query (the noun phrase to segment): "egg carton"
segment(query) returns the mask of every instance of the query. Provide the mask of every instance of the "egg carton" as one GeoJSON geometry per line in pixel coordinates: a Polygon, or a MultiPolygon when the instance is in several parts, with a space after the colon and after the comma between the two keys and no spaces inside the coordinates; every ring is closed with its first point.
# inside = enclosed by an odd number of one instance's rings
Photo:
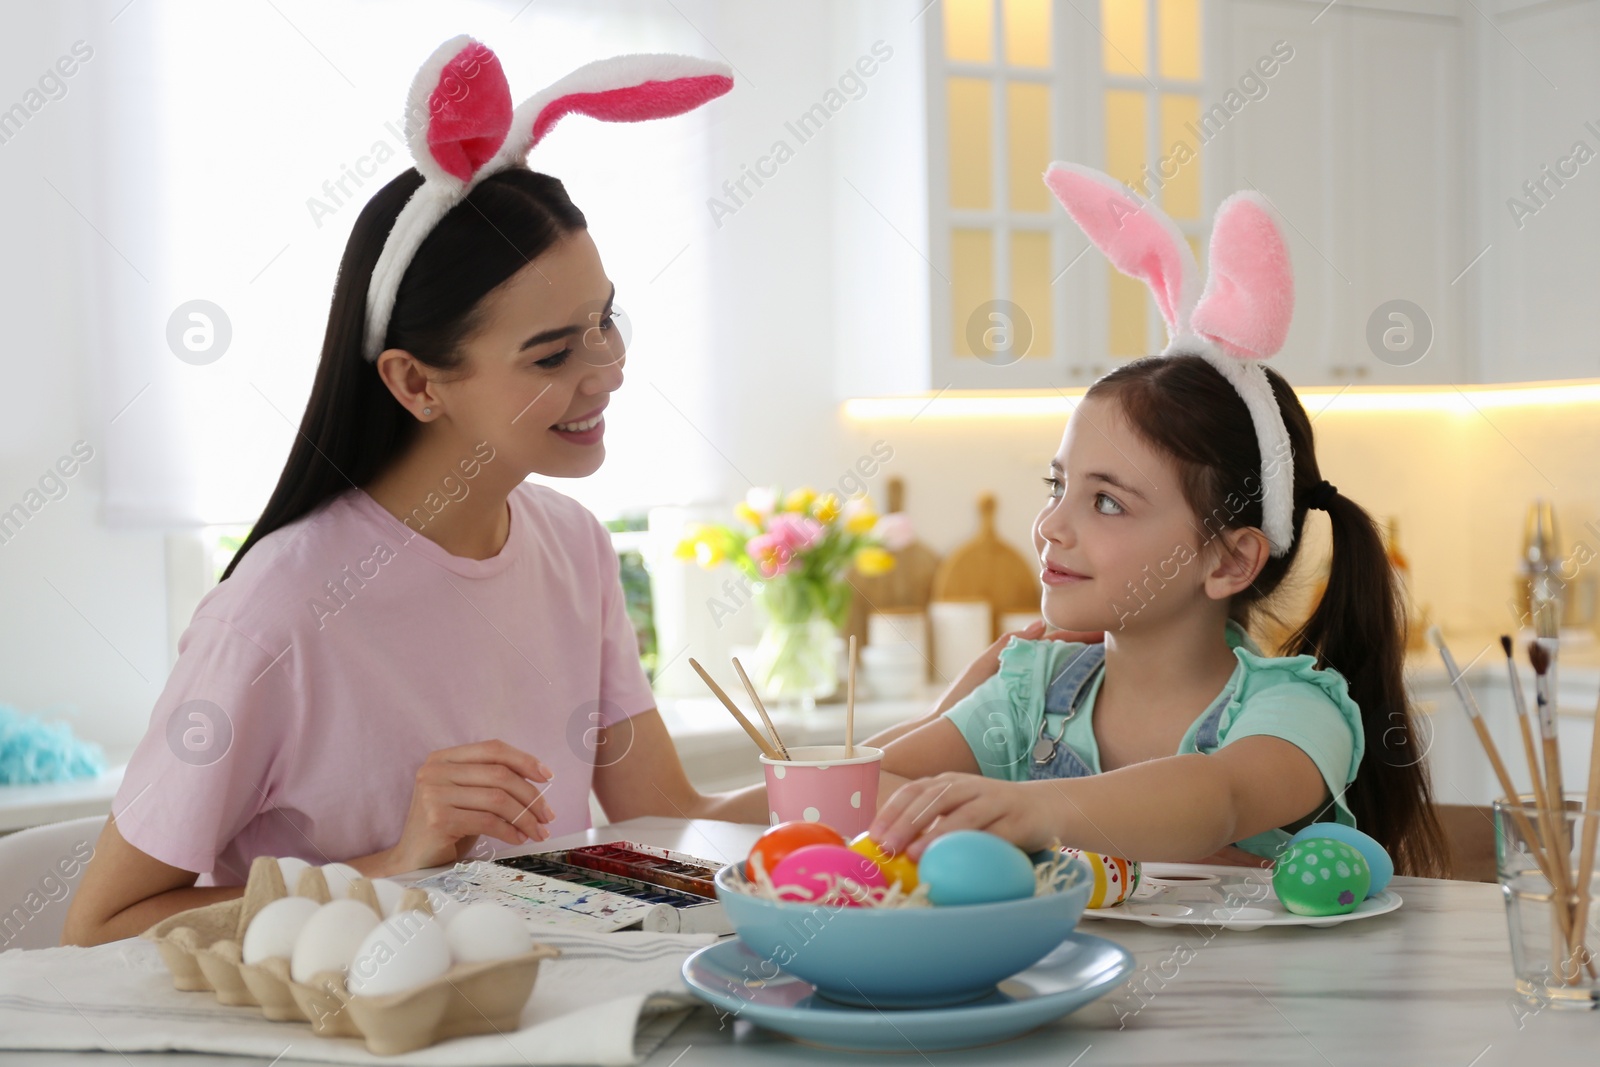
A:
{"type": "MultiPolygon", "coordinates": [[[[157,923],[140,936],[155,943],[179,991],[212,991],[221,1005],[260,1007],[268,1020],[309,1023],[314,1034],[327,1038],[360,1038],[374,1055],[393,1055],[419,1049],[453,1037],[518,1029],[522,1010],[534,986],[541,961],[561,955],[558,949],[536,943],[528,952],[502,959],[454,966],[434,980],[409,990],[374,997],[349,993],[342,971],[319,972],[307,983],[293,981],[286,956],[246,965],[241,957],[244,934],[252,919],[268,904],[289,894],[275,857],[258,857],[252,864],[244,896],[175,914],[157,923]]],[[[294,895],[326,903],[332,899],[323,871],[312,866],[299,874],[294,895]]],[[[351,882],[347,895],[383,915],[371,880],[362,878],[351,882]]],[[[396,911],[415,910],[433,914],[425,890],[406,888],[396,911]]]]}

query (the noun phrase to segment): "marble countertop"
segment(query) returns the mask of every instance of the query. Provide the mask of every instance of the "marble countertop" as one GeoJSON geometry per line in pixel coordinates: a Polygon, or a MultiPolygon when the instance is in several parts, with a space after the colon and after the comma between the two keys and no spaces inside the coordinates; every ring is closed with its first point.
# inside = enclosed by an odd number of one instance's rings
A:
{"type": "MultiPolygon", "coordinates": [[[[1391,1064],[1481,1067],[1527,1063],[1534,1055],[1551,1064],[1591,1062],[1600,1040],[1600,1014],[1531,1009],[1513,994],[1505,916],[1497,885],[1400,878],[1392,884],[1405,903],[1392,914],[1326,929],[1290,928],[1211,932],[1189,927],[1151,928],[1123,923],[1085,921],[1083,929],[1118,942],[1134,953],[1139,967],[1120,989],[1039,1031],[997,1047],[901,1060],[954,1065],[1007,1064],[1064,1067],[1140,1064],[1391,1064]]],[[[644,1062],[659,1067],[709,1067],[757,1064],[884,1064],[884,1057],[817,1050],[699,1008],[644,1062]]],[[[724,823],[646,818],[556,839],[537,848],[628,839],[665,846],[729,863],[742,856],[761,828],[724,823]]],[[[0,1066],[56,1067],[117,1062],[115,1055],[29,1053],[0,1054],[0,1066]]],[[[144,1053],[138,1062],[152,1066],[241,1065],[236,1058],[144,1053]]]]}

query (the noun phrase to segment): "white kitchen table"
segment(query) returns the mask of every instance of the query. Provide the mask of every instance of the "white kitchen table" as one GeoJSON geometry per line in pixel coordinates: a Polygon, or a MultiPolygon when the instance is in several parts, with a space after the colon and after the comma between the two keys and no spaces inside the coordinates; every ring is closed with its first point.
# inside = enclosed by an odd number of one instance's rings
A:
{"type": "MultiPolygon", "coordinates": [[[[906,1058],[898,1062],[1093,1067],[1100,1064],[1423,1065],[1486,1067],[1537,1062],[1553,1065],[1595,1063],[1600,1047],[1600,1012],[1535,1011],[1513,994],[1505,915],[1497,885],[1397,877],[1392,885],[1405,902],[1396,913],[1325,929],[1287,928],[1213,932],[1190,927],[1152,928],[1130,923],[1084,919],[1079,930],[1114,940],[1133,952],[1139,965],[1124,987],[1037,1032],[995,1047],[906,1058]]],[[[772,1063],[890,1063],[881,1055],[832,1052],[805,1046],[701,1007],[646,1062],[657,1067],[710,1067],[772,1063]]],[[[761,827],[647,817],[559,838],[508,854],[624,839],[668,847],[724,863],[741,859],[761,827]]],[[[303,1061],[154,1053],[123,1060],[115,1054],[0,1052],[0,1066],[56,1067],[136,1062],[142,1067],[222,1067],[303,1061]]]]}

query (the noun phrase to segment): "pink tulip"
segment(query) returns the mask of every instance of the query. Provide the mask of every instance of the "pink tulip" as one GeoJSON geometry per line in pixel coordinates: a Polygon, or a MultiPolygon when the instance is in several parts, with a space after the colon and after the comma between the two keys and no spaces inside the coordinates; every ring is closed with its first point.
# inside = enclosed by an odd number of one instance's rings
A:
{"type": "Polygon", "coordinates": [[[787,513],[779,513],[770,520],[768,531],[747,541],[746,551],[757,564],[764,578],[773,578],[786,573],[796,562],[800,553],[820,539],[825,534],[822,525],[808,517],[787,513]]]}

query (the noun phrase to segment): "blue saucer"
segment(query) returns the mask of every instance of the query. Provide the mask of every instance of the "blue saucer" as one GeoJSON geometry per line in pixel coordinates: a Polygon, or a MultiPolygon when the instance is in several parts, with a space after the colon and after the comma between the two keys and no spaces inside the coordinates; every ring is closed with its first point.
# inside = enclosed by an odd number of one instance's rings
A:
{"type": "Polygon", "coordinates": [[[1106,939],[1074,932],[1040,962],[1004,981],[987,997],[956,1006],[932,1009],[872,1009],[837,1003],[816,994],[814,985],[781,971],[735,937],[703,948],[685,960],[681,973],[693,993],[717,1008],[811,1045],[858,1051],[930,1052],[975,1047],[1019,1036],[1067,1014],[1116,988],[1133,969],[1136,961],[1125,949],[1106,939]]]}

